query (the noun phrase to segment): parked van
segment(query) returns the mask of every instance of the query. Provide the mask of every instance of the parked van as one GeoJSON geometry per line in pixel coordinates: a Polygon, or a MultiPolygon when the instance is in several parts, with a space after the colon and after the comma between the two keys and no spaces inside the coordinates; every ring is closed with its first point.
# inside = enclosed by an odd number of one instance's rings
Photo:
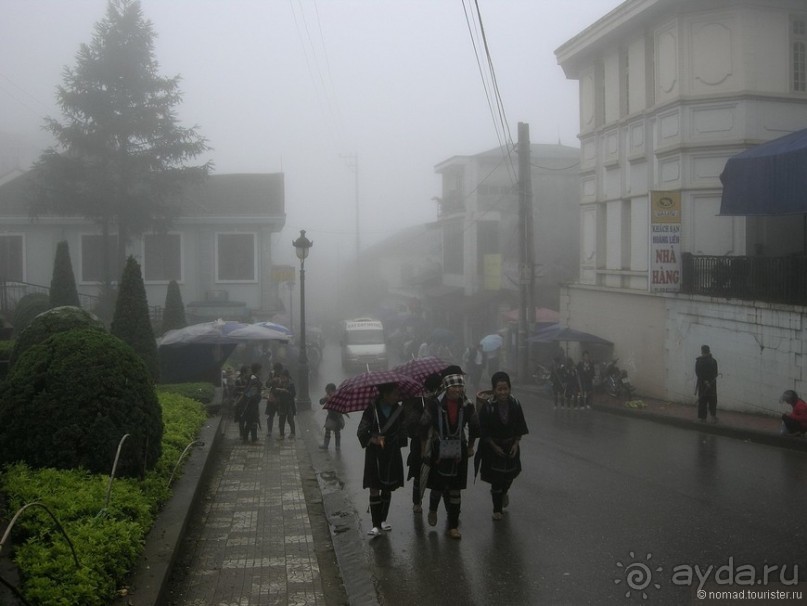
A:
{"type": "Polygon", "coordinates": [[[357,318],[352,320],[345,321],[343,334],[341,342],[343,370],[348,373],[361,372],[368,370],[388,370],[388,358],[383,325],[380,321],[370,318],[357,318]]]}

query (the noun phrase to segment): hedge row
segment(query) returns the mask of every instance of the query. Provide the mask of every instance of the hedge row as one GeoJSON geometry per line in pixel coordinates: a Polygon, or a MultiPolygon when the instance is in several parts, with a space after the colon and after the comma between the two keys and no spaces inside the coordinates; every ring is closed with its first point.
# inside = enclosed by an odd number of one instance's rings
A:
{"type": "Polygon", "coordinates": [[[4,517],[10,518],[24,505],[35,501],[43,504],[55,515],[73,544],[79,563],[76,567],[70,547],[43,507],[29,507],[19,518],[13,532],[14,561],[20,572],[22,593],[29,602],[43,606],[63,606],[75,604],[102,606],[112,600],[120,589],[142,553],[145,537],[162,505],[170,496],[169,479],[184,448],[196,438],[207,417],[202,403],[162,388],[159,395],[164,427],[161,456],[156,465],[143,479],[121,478],[114,480],[107,505],[108,474],[92,474],[82,470],[31,469],[23,464],[10,465],[0,476],[0,488],[7,506],[4,517]]]}

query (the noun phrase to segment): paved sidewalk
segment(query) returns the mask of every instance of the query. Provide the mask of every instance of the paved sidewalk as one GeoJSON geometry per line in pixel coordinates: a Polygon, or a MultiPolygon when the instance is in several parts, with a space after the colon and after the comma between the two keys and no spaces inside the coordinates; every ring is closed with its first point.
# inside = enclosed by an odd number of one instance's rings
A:
{"type": "Polygon", "coordinates": [[[181,579],[170,598],[170,604],[178,606],[199,606],[211,604],[263,605],[326,605],[312,526],[303,485],[303,468],[307,466],[307,453],[303,440],[267,438],[264,428],[257,443],[241,442],[236,424],[225,420],[222,426],[223,437],[218,456],[222,459],[207,482],[201,506],[193,517],[195,544],[185,540],[183,560],[177,566],[181,579]]]}
{"type": "MultiPolygon", "coordinates": [[[[650,398],[637,395],[631,403],[622,398],[613,398],[604,394],[595,394],[591,408],[605,412],[635,417],[697,431],[727,436],[773,446],[807,451],[807,439],[798,437],[784,436],[779,434],[781,419],[772,410],[767,414],[743,413],[721,409],[718,402],[718,423],[700,422],[697,418],[696,406],[650,398]]],[[[536,386],[518,386],[518,388],[544,400],[547,405],[552,406],[552,396],[547,394],[546,390],[536,386]]]]}

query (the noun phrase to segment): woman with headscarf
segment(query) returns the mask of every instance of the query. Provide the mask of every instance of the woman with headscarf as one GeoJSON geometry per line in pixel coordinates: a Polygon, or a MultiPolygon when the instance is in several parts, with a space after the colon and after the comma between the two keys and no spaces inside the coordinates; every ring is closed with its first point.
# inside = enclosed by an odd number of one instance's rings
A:
{"type": "Polygon", "coordinates": [[[519,443],[522,436],[527,434],[528,430],[519,401],[511,395],[511,384],[509,376],[504,372],[500,371],[493,374],[491,380],[493,393],[489,401],[482,406],[479,412],[480,445],[475,461],[475,468],[481,463],[481,479],[490,484],[493,507],[493,520],[501,520],[503,508],[509,505],[508,493],[513,481],[521,472],[520,449],[519,443]]]}
{"type": "Polygon", "coordinates": [[[370,509],[373,527],[367,532],[373,538],[380,535],[382,531],[391,531],[391,526],[387,521],[392,491],[404,485],[404,473],[401,449],[408,444],[404,417],[397,383],[378,385],[379,396],[364,412],[357,430],[357,436],[361,445],[365,450],[365,459],[363,479],[363,488],[370,488],[370,509]]]}
{"type": "Polygon", "coordinates": [[[430,457],[431,467],[428,478],[427,487],[431,490],[429,502],[428,522],[430,526],[437,526],[437,511],[441,500],[445,500],[445,505],[448,516],[448,535],[455,539],[461,539],[461,534],[458,527],[461,504],[461,490],[466,489],[467,481],[468,458],[473,455],[478,432],[478,422],[475,407],[465,396],[463,372],[458,366],[445,370],[440,393],[426,402],[421,422],[422,427],[430,430],[430,457]]]}

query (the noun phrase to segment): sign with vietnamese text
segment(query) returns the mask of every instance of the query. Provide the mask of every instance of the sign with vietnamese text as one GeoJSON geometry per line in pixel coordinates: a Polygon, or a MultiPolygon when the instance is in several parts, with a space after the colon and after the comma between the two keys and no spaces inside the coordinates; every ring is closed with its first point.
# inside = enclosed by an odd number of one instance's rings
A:
{"type": "Polygon", "coordinates": [[[680,191],[650,191],[650,292],[679,292],[681,283],[681,259],[680,255],[681,215],[681,198],[680,191]]]}

